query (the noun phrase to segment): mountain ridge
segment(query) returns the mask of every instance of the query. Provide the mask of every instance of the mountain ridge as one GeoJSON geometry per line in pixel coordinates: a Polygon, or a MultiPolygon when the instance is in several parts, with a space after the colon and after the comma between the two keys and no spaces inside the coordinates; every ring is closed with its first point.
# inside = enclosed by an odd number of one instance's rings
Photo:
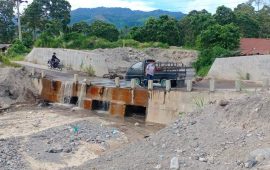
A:
{"type": "Polygon", "coordinates": [[[79,8],[72,11],[71,12],[71,25],[78,22],[83,21],[90,23],[94,22],[96,20],[101,20],[110,23],[114,24],[117,28],[123,28],[126,26],[131,27],[138,26],[142,26],[147,19],[151,17],[157,18],[162,15],[168,15],[174,18],[179,19],[186,15],[185,14],[181,12],[173,12],[161,10],[159,9],[152,11],[147,12],[138,10],[132,10],[128,8],[112,7],[114,8],[98,7],[96,8],[79,8]]]}

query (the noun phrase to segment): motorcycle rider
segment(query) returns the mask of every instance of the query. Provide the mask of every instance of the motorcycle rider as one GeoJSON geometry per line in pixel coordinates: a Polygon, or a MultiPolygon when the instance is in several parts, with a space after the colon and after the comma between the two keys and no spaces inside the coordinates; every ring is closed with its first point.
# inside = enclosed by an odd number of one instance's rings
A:
{"type": "Polygon", "coordinates": [[[56,56],[56,53],[54,52],[51,59],[51,65],[53,68],[57,68],[60,62],[60,58],[59,60],[56,56]]]}

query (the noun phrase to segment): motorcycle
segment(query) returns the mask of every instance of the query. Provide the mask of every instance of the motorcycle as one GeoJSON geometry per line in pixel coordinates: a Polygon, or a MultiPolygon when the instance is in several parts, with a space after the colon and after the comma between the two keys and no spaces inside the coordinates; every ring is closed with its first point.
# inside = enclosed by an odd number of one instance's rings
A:
{"type": "Polygon", "coordinates": [[[53,65],[55,64],[50,61],[52,60],[48,60],[48,63],[47,64],[49,69],[57,70],[62,71],[62,70],[64,66],[60,61],[57,65],[58,66],[53,65]]]}

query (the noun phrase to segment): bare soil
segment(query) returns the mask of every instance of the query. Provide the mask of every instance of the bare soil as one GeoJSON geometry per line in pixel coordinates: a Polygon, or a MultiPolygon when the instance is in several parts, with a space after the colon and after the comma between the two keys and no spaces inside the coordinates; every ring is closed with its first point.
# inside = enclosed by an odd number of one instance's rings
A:
{"type": "Polygon", "coordinates": [[[162,128],[164,126],[152,124],[148,125],[135,118],[128,118],[124,120],[109,117],[102,113],[96,113],[80,110],[75,110],[70,107],[60,105],[56,105],[44,108],[34,105],[30,106],[28,105],[24,106],[18,105],[0,115],[0,169],[56,169],[79,166],[88,161],[99,157],[107,152],[110,152],[131,142],[138,141],[162,128]],[[140,122],[138,126],[134,126],[134,122],[140,122]]]}
{"type": "Polygon", "coordinates": [[[175,169],[196,170],[237,170],[245,169],[270,170],[270,135],[269,133],[270,127],[269,123],[270,119],[269,113],[270,107],[270,94],[267,92],[263,94],[255,94],[238,100],[234,100],[211,105],[202,110],[195,112],[183,115],[179,120],[146,139],[125,146],[111,153],[107,153],[102,157],[89,161],[82,166],[70,168],[73,169],[113,169],[117,170],[122,169],[175,169]]]}

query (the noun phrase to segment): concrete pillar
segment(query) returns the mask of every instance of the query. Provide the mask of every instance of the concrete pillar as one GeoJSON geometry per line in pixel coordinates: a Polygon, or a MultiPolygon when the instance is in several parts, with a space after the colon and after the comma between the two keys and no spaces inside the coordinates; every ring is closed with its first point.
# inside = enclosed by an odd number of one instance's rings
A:
{"type": "Polygon", "coordinates": [[[118,89],[120,86],[120,81],[119,77],[116,77],[115,80],[115,85],[118,89]]]}
{"type": "Polygon", "coordinates": [[[78,81],[78,74],[74,74],[74,83],[77,83],[78,81]]]}
{"type": "Polygon", "coordinates": [[[36,75],[35,74],[35,68],[32,68],[31,73],[32,76],[36,75]]]}
{"type": "Polygon", "coordinates": [[[268,80],[267,78],[263,80],[263,89],[265,90],[269,90],[269,78],[268,80]]]}
{"type": "Polygon", "coordinates": [[[166,80],[166,90],[168,93],[171,89],[171,80],[166,80]]]}
{"type": "Polygon", "coordinates": [[[211,78],[209,82],[210,85],[209,90],[210,92],[214,92],[215,90],[215,79],[211,78]]]}
{"type": "Polygon", "coordinates": [[[190,92],[192,91],[192,80],[187,80],[186,85],[187,83],[187,91],[190,92]]]}
{"type": "Polygon", "coordinates": [[[235,83],[235,88],[237,92],[240,92],[241,90],[241,80],[236,80],[235,83]]]}
{"type": "Polygon", "coordinates": [[[44,70],[42,70],[41,73],[41,78],[45,78],[46,75],[44,70]]]}
{"type": "Polygon", "coordinates": [[[135,89],[136,85],[136,80],[135,79],[131,79],[131,85],[130,83],[131,89],[135,89]]]}
{"type": "Polygon", "coordinates": [[[148,90],[153,90],[153,80],[148,80],[148,90]]]}

